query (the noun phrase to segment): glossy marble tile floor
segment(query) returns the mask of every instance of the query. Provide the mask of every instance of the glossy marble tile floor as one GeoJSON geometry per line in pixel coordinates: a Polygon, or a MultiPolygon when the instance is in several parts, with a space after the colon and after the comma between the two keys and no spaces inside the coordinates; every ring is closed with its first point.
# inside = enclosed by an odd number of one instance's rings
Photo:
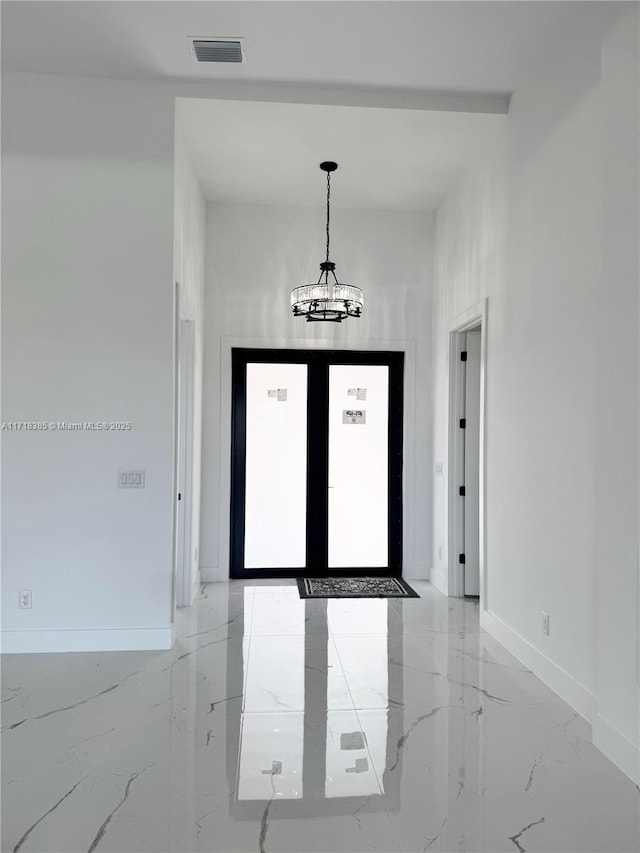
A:
{"type": "Polygon", "coordinates": [[[267,581],[206,585],[193,608],[179,612],[179,639],[172,651],[4,656],[2,674],[2,851],[117,853],[208,851],[219,853],[317,853],[459,851],[577,851],[638,851],[640,847],[640,790],[591,745],[589,725],[479,627],[476,603],[444,598],[426,583],[414,583],[421,599],[300,601],[294,582],[267,581]]]}

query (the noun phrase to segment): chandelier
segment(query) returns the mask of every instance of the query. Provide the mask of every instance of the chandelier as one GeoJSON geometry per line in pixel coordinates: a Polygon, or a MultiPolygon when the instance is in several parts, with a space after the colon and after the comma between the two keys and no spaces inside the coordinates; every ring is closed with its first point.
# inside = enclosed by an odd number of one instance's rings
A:
{"type": "Polygon", "coordinates": [[[335,273],[335,264],[329,260],[330,234],[330,191],[331,173],[338,168],[337,162],[325,161],[320,164],[320,168],[327,173],[327,208],[326,231],[326,260],[320,264],[321,273],[317,283],[296,287],[291,294],[291,305],[294,316],[306,316],[307,322],[323,321],[340,323],[345,317],[360,317],[363,307],[364,299],[362,290],[356,286],[339,283],[335,273]]]}

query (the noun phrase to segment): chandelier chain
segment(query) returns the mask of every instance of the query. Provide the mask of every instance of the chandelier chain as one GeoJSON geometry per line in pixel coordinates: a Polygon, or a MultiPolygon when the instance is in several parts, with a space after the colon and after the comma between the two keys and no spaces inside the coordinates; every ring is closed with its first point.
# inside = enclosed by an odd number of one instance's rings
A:
{"type": "Polygon", "coordinates": [[[326,235],[326,261],[329,262],[330,234],[330,183],[331,173],[327,171],[327,212],[326,235]]]}

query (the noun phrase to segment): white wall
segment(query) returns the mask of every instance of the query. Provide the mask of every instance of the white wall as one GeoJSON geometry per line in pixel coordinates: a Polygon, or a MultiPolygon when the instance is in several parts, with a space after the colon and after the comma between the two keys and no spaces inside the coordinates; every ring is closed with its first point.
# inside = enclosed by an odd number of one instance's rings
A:
{"type": "Polygon", "coordinates": [[[434,305],[435,461],[445,461],[445,477],[436,477],[434,508],[434,581],[446,589],[447,560],[437,561],[438,544],[446,550],[446,505],[448,333],[457,315],[481,298],[488,297],[487,410],[487,608],[482,623],[594,723],[594,740],[630,775],[637,773],[637,674],[638,432],[637,149],[637,10],[631,8],[603,43],[590,31],[576,33],[542,75],[514,95],[508,120],[505,159],[466,181],[445,203],[437,218],[434,305]],[[541,634],[540,611],[550,612],[551,636],[541,634]]]}
{"type": "MultiPolygon", "coordinates": [[[[637,575],[637,625],[636,638],[637,660],[637,713],[638,717],[637,741],[640,745],[640,542],[638,548],[637,575]]],[[[640,57],[640,16],[638,16],[636,28],[638,51],[640,57]]],[[[640,330],[640,274],[638,280],[638,324],[640,330]]],[[[640,166],[637,173],[638,200],[638,210],[640,210],[640,166]]],[[[638,237],[637,241],[638,263],[640,267],[640,220],[638,226],[638,237]]],[[[640,751],[638,751],[638,768],[636,780],[640,783],[640,751]]],[[[637,73],[638,87],[640,90],[640,60],[637,64],[637,73]]],[[[640,119],[637,130],[638,150],[640,150],[640,119]]],[[[637,527],[640,531],[640,501],[639,499],[637,522],[637,527]]],[[[638,444],[637,448],[639,461],[640,459],[640,428],[638,434],[638,444]]],[[[640,463],[638,469],[638,493],[640,496],[640,463]]],[[[640,376],[640,346],[638,352],[639,359],[638,370],[640,376]]]]}
{"type": "MultiPolygon", "coordinates": [[[[500,337],[496,332],[500,322],[499,306],[505,285],[504,259],[506,232],[506,209],[503,152],[496,149],[493,161],[482,171],[469,175],[439,209],[436,220],[435,241],[433,318],[433,352],[434,468],[442,463],[442,473],[435,473],[433,480],[434,527],[431,580],[441,591],[448,592],[448,417],[449,395],[449,334],[459,316],[488,296],[491,304],[489,351],[488,358],[492,363],[503,358],[500,337]]],[[[488,382],[493,383],[493,372],[488,372],[488,382]]]]}
{"type": "Polygon", "coordinates": [[[180,316],[193,321],[194,337],[193,407],[192,468],[190,551],[190,574],[192,598],[199,582],[199,550],[201,471],[203,364],[204,336],[204,272],[206,204],[193,165],[188,143],[185,137],[180,117],[180,101],[176,105],[175,150],[174,279],[179,284],[180,316]]]}
{"type": "Polygon", "coordinates": [[[405,459],[405,576],[427,578],[430,561],[431,478],[430,395],[432,241],[433,217],[424,214],[332,209],[332,255],[339,279],[361,286],[365,293],[365,309],[362,318],[337,324],[310,324],[290,314],[290,291],[295,286],[317,280],[324,253],[324,209],[249,205],[207,206],[207,236],[202,520],[201,525],[201,568],[203,580],[225,580],[228,576],[230,393],[230,346],[318,346],[359,349],[402,349],[407,345],[405,459]]]}
{"type": "Polygon", "coordinates": [[[603,273],[597,295],[597,363],[598,367],[596,461],[596,685],[598,708],[594,723],[594,742],[640,783],[640,751],[633,751],[633,744],[640,744],[639,660],[640,622],[638,578],[638,487],[639,457],[638,452],[640,375],[638,369],[639,346],[638,299],[637,285],[640,278],[638,243],[640,225],[638,197],[639,163],[639,16],[637,7],[617,23],[603,44],[602,58],[603,124],[602,150],[603,156],[603,273]]]}
{"type": "Polygon", "coordinates": [[[171,643],[172,454],[173,450],[173,101],[161,87],[123,81],[5,74],[3,78],[2,251],[3,311],[3,421],[131,421],[128,432],[3,432],[3,472],[2,602],[3,651],[164,647],[171,643]],[[146,489],[117,489],[118,469],[145,468],[146,489]],[[33,609],[18,610],[18,589],[33,590],[33,609]]]}

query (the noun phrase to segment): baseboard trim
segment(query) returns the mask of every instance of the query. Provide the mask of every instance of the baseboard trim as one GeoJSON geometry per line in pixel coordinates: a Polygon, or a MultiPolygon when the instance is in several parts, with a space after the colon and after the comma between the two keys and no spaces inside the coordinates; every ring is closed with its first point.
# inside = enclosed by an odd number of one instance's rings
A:
{"type": "Polygon", "coordinates": [[[173,625],[160,628],[98,629],[52,630],[2,630],[0,637],[0,645],[2,654],[70,652],[166,650],[173,647],[173,625]]]}
{"type": "Polygon", "coordinates": [[[596,714],[592,726],[592,736],[593,744],[637,785],[640,785],[640,746],[632,742],[621,732],[598,714],[596,714]]]}
{"type": "Polygon", "coordinates": [[[489,611],[480,611],[480,625],[526,666],[532,670],[540,679],[589,722],[593,722],[596,714],[596,698],[593,692],[550,659],[497,616],[489,611]]]}

